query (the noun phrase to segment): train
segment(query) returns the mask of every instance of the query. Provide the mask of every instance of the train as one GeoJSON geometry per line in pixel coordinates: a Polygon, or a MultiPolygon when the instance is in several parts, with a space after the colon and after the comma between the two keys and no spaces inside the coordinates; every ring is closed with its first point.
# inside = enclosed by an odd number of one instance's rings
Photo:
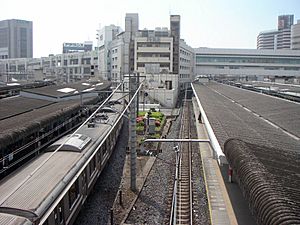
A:
{"type": "Polygon", "coordinates": [[[27,225],[31,224],[52,225],[69,225],[73,224],[78,214],[111,155],[115,146],[123,124],[123,119],[122,114],[124,110],[124,105],[119,101],[109,101],[108,107],[112,110],[100,110],[96,113],[84,124],[79,129],[75,134],[65,136],[55,142],[46,149],[43,153],[0,181],[0,225],[27,225]]]}

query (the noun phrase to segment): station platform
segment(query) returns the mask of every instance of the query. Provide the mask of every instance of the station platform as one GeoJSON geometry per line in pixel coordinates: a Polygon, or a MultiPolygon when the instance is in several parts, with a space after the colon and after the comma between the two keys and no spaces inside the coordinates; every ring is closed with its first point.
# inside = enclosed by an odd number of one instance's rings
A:
{"type": "MultiPolygon", "coordinates": [[[[227,192],[217,160],[213,159],[212,149],[208,143],[199,143],[199,146],[205,178],[205,182],[211,220],[211,223],[215,225],[233,225],[238,224],[232,205],[227,192]]],[[[207,139],[208,137],[204,124],[197,121],[196,125],[198,138],[201,139],[207,139]]],[[[193,103],[195,118],[198,118],[199,113],[199,109],[196,100],[192,100],[193,103]]]]}
{"type": "MultiPolygon", "coordinates": [[[[205,176],[205,180],[211,220],[212,225],[232,225],[236,224],[251,225],[256,224],[255,220],[251,214],[246,201],[244,198],[238,185],[234,180],[234,176],[232,177],[233,181],[231,184],[228,180],[228,164],[219,165],[217,160],[213,159],[213,153],[212,149],[208,143],[199,143],[199,146],[203,168],[203,172],[205,176]]],[[[197,119],[196,125],[198,138],[201,139],[207,139],[208,137],[204,123],[200,123],[197,119]]],[[[200,111],[196,99],[192,100],[193,105],[195,118],[199,118],[198,117],[200,111]]]]}

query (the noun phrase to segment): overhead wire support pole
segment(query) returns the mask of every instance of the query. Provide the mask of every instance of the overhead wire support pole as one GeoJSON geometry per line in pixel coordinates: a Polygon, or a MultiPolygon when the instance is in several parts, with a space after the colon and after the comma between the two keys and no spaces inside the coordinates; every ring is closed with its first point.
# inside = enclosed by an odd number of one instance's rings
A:
{"type": "Polygon", "coordinates": [[[139,91],[142,86],[142,84],[141,84],[137,87],[136,77],[131,77],[130,75],[129,80],[130,78],[130,84],[129,82],[130,88],[130,102],[131,100],[130,109],[130,120],[129,133],[130,141],[129,139],[130,145],[130,187],[132,191],[136,191],[136,160],[137,156],[136,149],[136,119],[137,115],[136,112],[137,96],[139,93],[139,91]]]}
{"type": "Polygon", "coordinates": [[[131,179],[130,186],[132,191],[136,191],[136,157],[137,159],[136,150],[136,101],[137,97],[134,97],[134,93],[136,92],[136,78],[134,77],[130,77],[130,84],[129,82],[130,88],[130,98],[132,102],[130,106],[130,124],[129,128],[130,142],[130,175],[131,179]]]}

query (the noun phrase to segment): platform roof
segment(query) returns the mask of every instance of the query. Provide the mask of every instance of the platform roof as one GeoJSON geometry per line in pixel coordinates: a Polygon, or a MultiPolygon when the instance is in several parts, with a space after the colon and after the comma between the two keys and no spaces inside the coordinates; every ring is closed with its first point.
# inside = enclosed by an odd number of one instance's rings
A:
{"type": "Polygon", "coordinates": [[[204,85],[195,84],[195,89],[211,125],[222,148],[226,140],[230,138],[237,138],[250,143],[287,150],[297,151],[300,152],[300,143],[299,139],[300,135],[300,104],[282,99],[258,93],[227,85],[220,84],[215,82],[204,85]],[[291,134],[289,136],[285,131],[291,134]],[[244,105],[248,110],[243,108],[244,105]],[[270,122],[269,124],[266,120],[270,122]]]}
{"type": "Polygon", "coordinates": [[[41,88],[27,89],[23,91],[27,93],[35,94],[52,97],[57,97],[61,98],[69,96],[78,94],[82,92],[83,93],[89,91],[100,91],[106,89],[110,86],[110,82],[102,80],[99,80],[95,81],[83,81],[79,82],[60,85],[54,86],[55,85],[42,87],[41,88]]]}
{"type": "MultiPolygon", "coordinates": [[[[30,111],[18,114],[2,120],[0,120],[0,148],[14,142],[20,138],[24,137],[35,131],[40,130],[42,126],[52,120],[54,120],[79,110],[80,108],[80,100],[72,100],[50,104],[30,111]]],[[[90,98],[83,101],[85,104],[89,104],[95,100],[95,98],[90,98]]],[[[23,99],[24,105],[26,105],[25,101],[29,99],[23,99]]],[[[15,112],[12,108],[11,113],[15,112]]],[[[30,98],[29,102],[32,103],[30,98]]],[[[14,106],[17,107],[17,105],[14,106]]]]}
{"type": "Polygon", "coordinates": [[[0,121],[7,118],[12,117],[17,115],[47,106],[53,104],[53,102],[43,100],[26,98],[18,96],[14,96],[14,97],[7,98],[0,100],[0,121]]]}

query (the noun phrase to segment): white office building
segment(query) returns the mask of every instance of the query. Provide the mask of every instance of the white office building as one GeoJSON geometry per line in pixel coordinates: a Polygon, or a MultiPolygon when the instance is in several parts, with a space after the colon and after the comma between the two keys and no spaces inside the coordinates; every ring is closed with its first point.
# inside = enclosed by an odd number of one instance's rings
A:
{"type": "Polygon", "coordinates": [[[195,66],[195,56],[194,49],[188,45],[186,43],[183,39],[180,39],[179,46],[179,82],[180,90],[190,87],[190,83],[194,80],[195,76],[194,70],[195,66]]]}
{"type": "Polygon", "coordinates": [[[300,77],[300,50],[269,50],[247,49],[233,49],[211,48],[195,48],[196,66],[195,70],[197,75],[220,76],[227,76],[256,77],[273,77],[277,76],[296,77],[300,77]]]}
{"type": "Polygon", "coordinates": [[[33,58],[33,25],[32,21],[28,21],[16,19],[6,20],[0,21],[0,59],[15,58],[33,58]]]}
{"type": "Polygon", "coordinates": [[[99,71],[100,75],[103,79],[110,80],[111,80],[111,49],[110,45],[112,41],[116,39],[118,34],[122,31],[120,27],[115,25],[111,25],[109,26],[105,26],[97,31],[97,44],[99,71]]]}
{"type": "Polygon", "coordinates": [[[291,29],[291,48],[294,50],[300,50],[300,19],[299,21],[298,19],[297,24],[293,25],[291,29]]]}
{"type": "Polygon", "coordinates": [[[278,17],[278,25],[277,30],[266,31],[260,32],[258,36],[257,37],[257,49],[290,49],[291,47],[291,27],[293,24],[294,19],[294,15],[281,15],[279,16],[278,17]]]}
{"type": "Polygon", "coordinates": [[[134,70],[140,74],[153,73],[172,73],[173,69],[173,38],[169,36],[169,32],[167,28],[157,28],[154,30],[145,30],[137,32],[135,39],[134,46],[135,59],[134,64],[134,70]]]}

